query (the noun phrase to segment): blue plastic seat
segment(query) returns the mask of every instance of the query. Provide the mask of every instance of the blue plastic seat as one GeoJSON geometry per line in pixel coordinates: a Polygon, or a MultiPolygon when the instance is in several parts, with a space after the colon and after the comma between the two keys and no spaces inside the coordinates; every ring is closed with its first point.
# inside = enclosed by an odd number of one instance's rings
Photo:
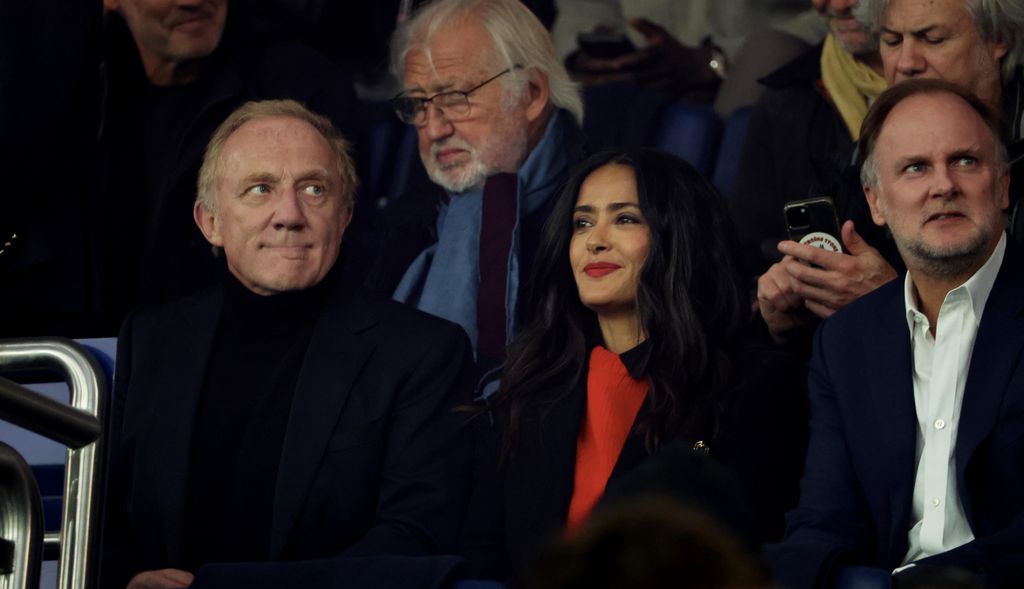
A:
{"type": "Polygon", "coordinates": [[[675,102],[667,107],[661,114],[655,137],[655,147],[678,156],[691,164],[706,177],[710,178],[713,171],[722,131],[722,122],[710,106],[675,102]]]}
{"type": "Polygon", "coordinates": [[[728,200],[734,198],[736,187],[736,180],[746,134],[752,108],[748,106],[737,109],[729,118],[725,124],[714,170],[713,182],[723,196],[728,200]]]}

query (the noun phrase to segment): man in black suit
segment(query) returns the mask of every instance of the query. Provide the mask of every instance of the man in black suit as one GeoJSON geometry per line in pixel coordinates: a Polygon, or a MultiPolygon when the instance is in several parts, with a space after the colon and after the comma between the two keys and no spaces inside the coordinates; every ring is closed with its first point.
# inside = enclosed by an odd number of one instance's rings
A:
{"type": "Polygon", "coordinates": [[[450,551],[457,537],[467,493],[470,447],[453,408],[468,400],[474,370],[467,338],[458,327],[387,300],[367,297],[337,280],[332,272],[351,213],[356,176],[345,142],[326,119],[288,100],[246,103],[214,132],[200,171],[194,221],[227,263],[222,287],[130,315],[121,332],[109,437],[110,457],[102,557],[101,587],[174,587],[227,584],[252,587],[279,573],[294,583],[336,556],[427,555],[450,551]]]}
{"type": "Polygon", "coordinates": [[[1007,242],[1003,212],[1008,203],[1009,169],[997,119],[980,99],[958,86],[940,80],[910,80],[882,93],[866,117],[860,136],[865,156],[861,179],[874,222],[889,227],[909,272],[851,304],[824,322],[816,334],[810,368],[811,436],[798,509],[789,514],[786,539],[767,551],[784,587],[831,587],[844,564],[870,565],[905,575],[919,575],[929,566],[953,567],[983,577],[987,587],[1018,586],[1024,572],[1024,366],[1024,255],[1017,244],[1007,242]]]}

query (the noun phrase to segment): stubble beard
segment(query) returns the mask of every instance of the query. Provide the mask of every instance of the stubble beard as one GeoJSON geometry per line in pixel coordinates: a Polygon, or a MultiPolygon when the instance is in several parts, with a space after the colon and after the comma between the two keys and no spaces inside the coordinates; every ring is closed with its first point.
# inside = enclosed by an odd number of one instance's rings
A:
{"type": "Polygon", "coordinates": [[[893,234],[898,250],[909,268],[914,268],[930,276],[946,279],[960,277],[982,265],[993,236],[979,229],[964,242],[946,247],[932,245],[921,239],[904,240],[893,234]]]}

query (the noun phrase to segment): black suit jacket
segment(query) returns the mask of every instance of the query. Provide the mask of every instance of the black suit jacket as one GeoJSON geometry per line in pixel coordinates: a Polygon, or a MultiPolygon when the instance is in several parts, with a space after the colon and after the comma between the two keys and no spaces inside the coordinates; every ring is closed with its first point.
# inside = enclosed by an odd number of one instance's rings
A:
{"type": "MultiPolygon", "coordinates": [[[[907,553],[916,465],[917,424],[912,377],[912,353],[904,303],[904,280],[894,280],[845,308],[823,323],[816,335],[810,370],[811,436],[798,509],[787,515],[787,536],[782,544],[769,548],[770,560],[786,587],[826,586],[842,564],[865,564],[891,569],[898,567],[907,553]]],[[[955,451],[957,486],[975,541],[919,562],[963,567],[977,573],[1020,578],[1024,571],[1024,361],[1024,253],[1010,244],[982,316],[965,385],[955,451]]]]}
{"type": "MultiPolygon", "coordinates": [[[[469,400],[474,370],[467,339],[459,327],[384,299],[369,298],[344,287],[334,288],[314,327],[298,377],[281,453],[272,517],[270,561],[321,559],[340,555],[424,555],[449,551],[457,538],[466,499],[471,446],[454,407],[469,400]]],[[[184,556],[186,492],[192,426],[223,299],[218,289],[151,310],[132,313],[121,332],[110,428],[110,467],[103,542],[102,586],[121,587],[137,571],[179,566],[184,556]]],[[[208,573],[230,578],[233,568],[244,574],[247,565],[208,565],[199,570],[197,583],[208,573]]]]}

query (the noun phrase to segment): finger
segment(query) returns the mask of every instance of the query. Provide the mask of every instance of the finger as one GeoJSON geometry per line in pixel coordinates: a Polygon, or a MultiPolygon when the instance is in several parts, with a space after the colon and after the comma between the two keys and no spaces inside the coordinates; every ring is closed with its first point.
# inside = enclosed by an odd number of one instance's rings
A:
{"type": "Polygon", "coordinates": [[[193,576],[188,572],[175,569],[162,569],[154,571],[144,571],[134,576],[128,584],[128,589],[178,589],[190,586],[193,580],[193,576]]]}
{"type": "Polygon", "coordinates": [[[874,249],[868,245],[855,229],[854,221],[848,220],[843,225],[841,229],[841,237],[845,248],[850,255],[858,255],[874,249]]]}
{"type": "Polygon", "coordinates": [[[648,48],[637,50],[615,58],[608,60],[608,64],[611,69],[619,71],[638,68],[652,59],[652,51],[648,48]]]}
{"type": "Polygon", "coordinates": [[[779,250],[788,255],[805,262],[819,266],[826,269],[834,270],[841,261],[844,254],[828,251],[815,247],[790,241],[784,241],[779,243],[779,250]]]}
{"type": "Polygon", "coordinates": [[[772,266],[770,270],[760,277],[758,281],[757,299],[770,306],[772,310],[786,310],[800,307],[803,299],[794,291],[795,283],[781,267],[781,263],[772,266]]]}
{"type": "Polygon", "coordinates": [[[658,43],[671,36],[664,28],[644,18],[629,18],[628,22],[630,26],[642,34],[646,38],[649,43],[658,43]]]}
{"type": "Polygon", "coordinates": [[[826,305],[821,304],[812,300],[807,300],[805,304],[807,309],[820,318],[825,319],[834,314],[836,310],[826,305]]]}
{"type": "Polygon", "coordinates": [[[176,569],[166,569],[169,578],[173,579],[179,582],[190,584],[194,581],[194,575],[187,571],[176,569]]]}
{"type": "Polygon", "coordinates": [[[796,290],[805,302],[809,301],[836,309],[841,308],[856,298],[856,296],[841,290],[813,285],[804,283],[799,283],[796,290]]]}
{"type": "Polygon", "coordinates": [[[572,68],[574,72],[598,74],[616,71],[613,59],[598,58],[590,55],[580,50],[576,57],[572,62],[572,68]]]}
{"type": "Polygon", "coordinates": [[[809,285],[821,288],[829,288],[833,286],[835,281],[839,278],[836,272],[818,267],[810,266],[795,259],[790,260],[792,261],[784,262],[783,266],[791,278],[799,285],[809,285]]]}
{"type": "Polygon", "coordinates": [[[154,572],[160,575],[165,583],[165,587],[187,587],[192,584],[194,577],[190,572],[177,569],[162,569],[154,572]]]}

